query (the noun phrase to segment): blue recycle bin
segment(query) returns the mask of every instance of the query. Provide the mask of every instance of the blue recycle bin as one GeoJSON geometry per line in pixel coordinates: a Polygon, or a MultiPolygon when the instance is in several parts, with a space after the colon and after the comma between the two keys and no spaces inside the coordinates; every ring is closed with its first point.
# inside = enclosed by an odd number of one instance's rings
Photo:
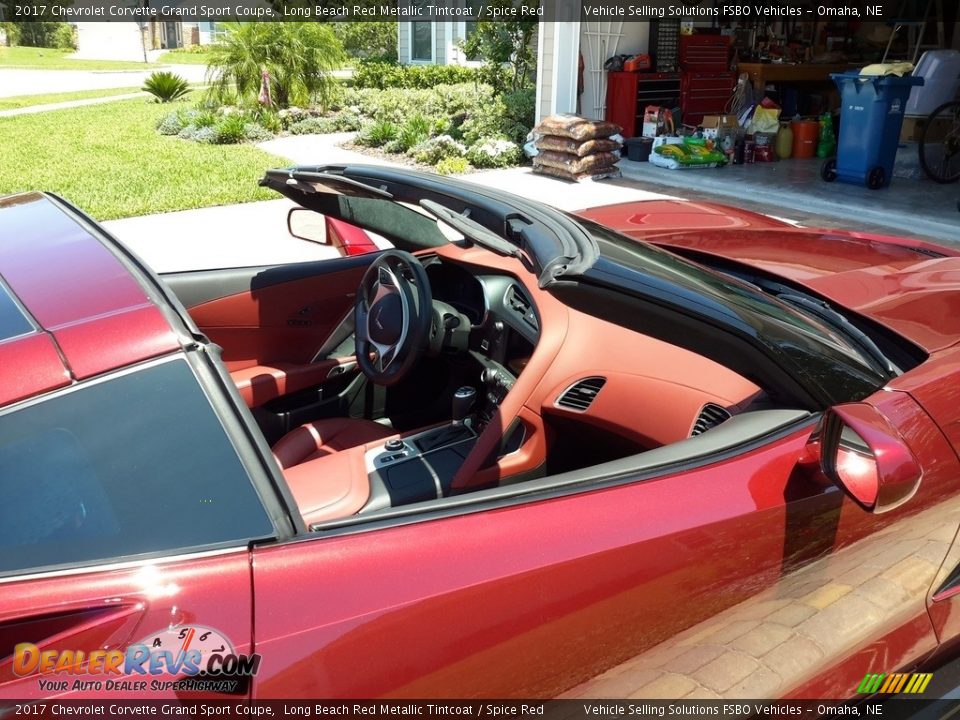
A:
{"type": "Polygon", "coordinates": [[[836,157],[826,161],[821,170],[821,177],[827,181],[839,180],[844,182],[864,185],[874,190],[890,184],[906,104],[913,87],[923,85],[923,78],[910,76],[867,76],[854,72],[830,74],[841,92],[841,115],[836,157]]]}

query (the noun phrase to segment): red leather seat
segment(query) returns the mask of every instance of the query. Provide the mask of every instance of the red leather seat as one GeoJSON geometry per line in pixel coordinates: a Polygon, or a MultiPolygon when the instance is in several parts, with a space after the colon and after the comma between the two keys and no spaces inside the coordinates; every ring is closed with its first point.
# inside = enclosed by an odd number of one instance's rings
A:
{"type": "Polygon", "coordinates": [[[386,438],[396,434],[394,429],[368,420],[347,418],[328,418],[304,425],[288,433],[273,446],[273,453],[281,467],[285,469],[353,447],[386,438]]]}

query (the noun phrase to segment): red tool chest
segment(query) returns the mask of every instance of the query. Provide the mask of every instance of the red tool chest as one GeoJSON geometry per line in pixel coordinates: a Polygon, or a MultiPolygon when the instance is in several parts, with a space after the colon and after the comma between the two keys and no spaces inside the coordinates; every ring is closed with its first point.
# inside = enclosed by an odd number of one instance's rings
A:
{"type": "Polygon", "coordinates": [[[698,34],[681,36],[679,58],[683,73],[681,98],[682,124],[698,125],[706,114],[723,114],[736,82],[736,73],[729,71],[729,50],[732,38],[725,35],[698,34]]]}
{"type": "Polygon", "coordinates": [[[688,125],[698,125],[702,120],[704,115],[723,114],[730,99],[735,85],[737,76],[735,72],[715,72],[711,73],[684,71],[682,80],[681,97],[682,123],[688,125]]]}
{"type": "Polygon", "coordinates": [[[679,61],[681,69],[697,72],[721,72],[729,70],[729,50],[732,38],[728,35],[684,35],[680,37],[679,61]]]}
{"type": "Polygon", "coordinates": [[[608,72],[607,79],[606,112],[605,119],[616,123],[622,127],[624,137],[635,137],[641,133],[643,112],[648,105],[660,106],[672,109],[678,107],[681,94],[681,72],[608,72]]]}

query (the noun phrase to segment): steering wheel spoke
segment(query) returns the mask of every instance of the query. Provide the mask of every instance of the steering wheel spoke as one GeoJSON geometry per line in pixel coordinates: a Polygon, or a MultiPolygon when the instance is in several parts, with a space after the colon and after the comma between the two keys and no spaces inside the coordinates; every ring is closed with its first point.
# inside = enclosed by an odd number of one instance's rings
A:
{"type": "Polygon", "coordinates": [[[397,382],[410,368],[420,353],[429,326],[431,301],[427,278],[422,266],[414,256],[402,251],[391,250],[383,253],[370,265],[358,289],[355,307],[355,326],[358,363],[365,374],[375,382],[388,385],[397,382]]]}

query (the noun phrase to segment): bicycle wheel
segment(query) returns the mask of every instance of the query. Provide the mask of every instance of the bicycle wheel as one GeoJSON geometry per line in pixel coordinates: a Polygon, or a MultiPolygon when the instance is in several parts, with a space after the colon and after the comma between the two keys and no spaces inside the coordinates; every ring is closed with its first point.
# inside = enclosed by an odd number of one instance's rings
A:
{"type": "Polygon", "coordinates": [[[935,109],[927,119],[919,141],[919,158],[921,166],[931,179],[939,183],[950,183],[960,179],[960,101],[950,101],[935,109]]]}

